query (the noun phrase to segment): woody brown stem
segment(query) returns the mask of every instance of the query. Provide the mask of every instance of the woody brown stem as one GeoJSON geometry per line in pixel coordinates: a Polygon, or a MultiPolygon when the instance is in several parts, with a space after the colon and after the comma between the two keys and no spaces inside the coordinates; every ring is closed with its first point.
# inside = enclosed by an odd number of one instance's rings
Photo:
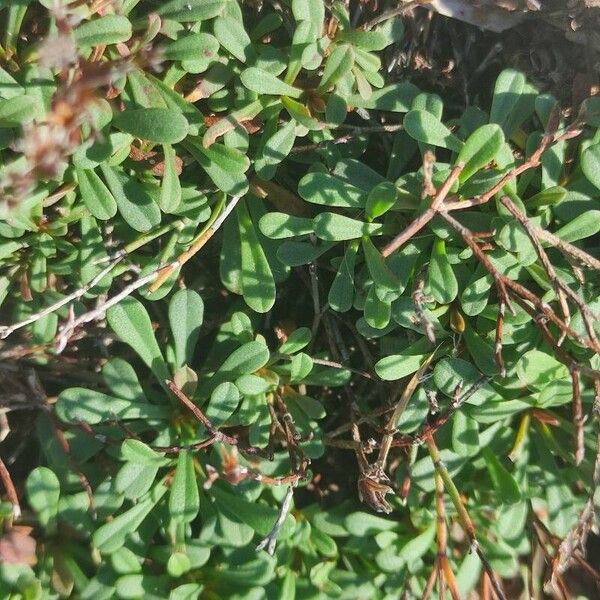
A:
{"type": "Polygon", "coordinates": [[[435,470],[439,474],[444,486],[448,493],[457,512],[459,520],[470,542],[472,550],[477,553],[492,584],[496,597],[500,600],[507,600],[500,583],[486,557],[477,539],[475,527],[461,498],[459,492],[442,460],[439,450],[432,435],[428,434],[425,438],[435,470]]]}
{"type": "Polygon", "coordinates": [[[1,457],[0,458],[0,479],[5,489],[6,494],[13,508],[13,515],[17,520],[21,515],[21,510],[17,493],[10,474],[6,466],[1,457]]]}

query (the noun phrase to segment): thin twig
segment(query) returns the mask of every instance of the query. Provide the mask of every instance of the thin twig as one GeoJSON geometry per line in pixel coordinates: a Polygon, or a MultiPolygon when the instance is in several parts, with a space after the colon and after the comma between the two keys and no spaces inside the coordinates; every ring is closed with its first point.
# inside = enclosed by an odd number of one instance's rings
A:
{"type": "Polygon", "coordinates": [[[190,400],[184,392],[171,380],[166,380],[165,382],[168,388],[184,406],[186,406],[211,435],[213,439],[213,442],[226,444],[237,447],[246,454],[260,456],[264,458],[268,458],[262,449],[240,443],[238,439],[234,437],[224,433],[214,426],[208,418],[204,414],[200,408],[190,400]]]}
{"type": "Polygon", "coordinates": [[[361,135],[373,133],[393,133],[403,129],[403,124],[385,124],[378,126],[354,126],[348,125],[339,127],[336,129],[351,129],[348,133],[331,139],[321,140],[323,141],[293,147],[290,152],[292,154],[297,154],[310,152],[327,146],[332,144],[335,145],[344,144],[361,135]]]}
{"type": "Polygon", "coordinates": [[[454,184],[463,170],[465,165],[461,162],[455,166],[442,186],[441,186],[428,209],[414,220],[400,233],[381,250],[381,253],[385,258],[397,250],[430,222],[435,217],[451,189],[454,184]]]}
{"type": "Polygon", "coordinates": [[[415,8],[430,3],[426,0],[400,0],[405,3],[403,6],[397,7],[384,12],[366,23],[362,27],[363,29],[368,30],[385,21],[401,15],[415,8]]]}
{"type": "Polygon", "coordinates": [[[436,523],[436,530],[438,549],[437,563],[443,575],[440,579],[440,596],[446,595],[442,593],[443,588],[442,581],[448,586],[453,600],[460,600],[461,597],[456,579],[448,558],[447,549],[447,542],[448,536],[446,518],[446,512],[444,498],[444,483],[441,476],[438,471],[434,471],[435,485],[436,523]]]}
{"type": "Polygon", "coordinates": [[[575,430],[575,464],[578,465],[583,461],[585,453],[584,432],[584,426],[585,420],[583,412],[583,407],[581,395],[580,369],[574,366],[570,370],[572,385],[573,404],[572,409],[572,417],[575,430]]]}
{"type": "Polygon", "coordinates": [[[101,303],[94,309],[82,314],[77,318],[69,321],[61,327],[54,341],[56,352],[60,353],[63,351],[76,328],[85,323],[90,322],[103,316],[109,308],[117,304],[136,290],[142,287],[155,279],[158,275],[158,269],[144,276],[139,278],[124,288],[121,292],[101,303]]]}
{"type": "Polygon", "coordinates": [[[366,379],[374,381],[380,381],[378,377],[372,375],[365,371],[348,366],[338,362],[324,359],[314,358],[313,356],[312,361],[315,365],[316,364],[333,368],[343,370],[347,370],[360,376],[366,379]]]}
{"type": "MultiPolygon", "coordinates": [[[[594,321],[598,321],[600,316],[593,313],[582,299],[558,278],[556,271],[544,249],[541,243],[539,234],[540,228],[534,227],[530,220],[523,214],[509,197],[504,196],[500,199],[502,203],[524,228],[535,249],[540,261],[546,272],[559,301],[563,315],[565,324],[569,325],[570,321],[570,314],[567,301],[567,296],[574,302],[581,312],[588,335],[593,342],[598,342],[594,329],[594,321]]],[[[564,338],[565,333],[563,332],[558,344],[560,346],[564,338]]]]}
{"type": "Polygon", "coordinates": [[[13,515],[16,520],[21,517],[21,510],[17,493],[13,482],[9,472],[0,455],[0,481],[2,481],[7,496],[13,507],[13,515]]]}
{"type": "Polygon", "coordinates": [[[424,375],[428,369],[435,355],[435,350],[427,358],[411,378],[404,389],[396,405],[392,414],[387,422],[378,457],[372,468],[374,474],[384,473],[388,454],[392,444],[397,425],[408,404],[409,401],[424,375]]]}
{"type": "Polygon", "coordinates": [[[56,311],[67,304],[80,298],[97,284],[123,259],[124,254],[120,253],[102,270],[86,284],[53,304],[41,310],[18,323],[8,326],[0,326],[0,339],[4,339],[10,335],[15,331],[37,321],[46,316],[56,311]]]}
{"type": "Polygon", "coordinates": [[[439,474],[457,512],[459,520],[470,542],[472,550],[476,552],[479,557],[490,580],[496,596],[500,600],[507,600],[500,583],[481,547],[477,539],[475,527],[470,517],[466,508],[461,499],[460,494],[453,481],[442,459],[439,451],[432,435],[428,435],[425,440],[427,444],[436,472],[439,474]]]}
{"type": "Polygon", "coordinates": [[[174,271],[182,266],[192,258],[212,237],[215,233],[223,224],[243,196],[234,196],[231,200],[214,219],[213,223],[209,223],[188,249],[183,252],[177,259],[164,267],[160,268],[154,281],[149,289],[150,294],[156,292],[174,271]]]}
{"type": "Polygon", "coordinates": [[[290,509],[291,503],[293,496],[293,487],[291,484],[288,488],[279,512],[278,517],[270,533],[257,545],[256,550],[258,551],[266,549],[267,553],[272,556],[275,550],[277,540],[284,522],[290,509]]]}
{"type": "Polygon", "coordinates": [[[549,130],[544,136],[538,147],[528,159],[520,165],[511,169],[489,190],[480,196],[472,199],[453,202],[448,202],[444,207],[445,211],[461,210],[478,206],[486,203],[505,187],[508,183],[530,169],[537,168],[541,163],[542,154],[550,147],[558,143],[579,136],[583,130],[580,127],[580,123],[576,121],[569,126],[563,133],[559,134],[552,130],[553,126],[549,124],[549,130]]]}
{"type": "MultiPolygon", "coordinates": [[[[569,337],[596,352],[600,352],[600,344],[593,340],[587,339],[576,332],[572,328],[556,315],[549,305],[521,284],[499,273],[485,254],[475,241],[473,233],[444,210],[438,213],[445,220],[462,236],[464,241],[473,251],[476,257],[494,279],[499,293],[510,308],[510,300],[507,293],[507,288],[514,292],[514,300],[522,299],[532,303],[537,310],[569,337]]],[[[582,365],[582,370],[587,368],[582,365]]]]}

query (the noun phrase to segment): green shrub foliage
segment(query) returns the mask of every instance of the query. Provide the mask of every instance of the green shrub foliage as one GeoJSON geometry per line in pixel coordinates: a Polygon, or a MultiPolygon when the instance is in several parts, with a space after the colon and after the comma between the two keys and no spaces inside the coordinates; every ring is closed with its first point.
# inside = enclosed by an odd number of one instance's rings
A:
{"type": "Polygon", "coordinates": [[[28,347],[34,362],[51,368],[64,355],[74,357],[94,376],[62,380],[54,398],[34,414],[40,463],[17,488],[23,516],[14,520],[10,496],[1,508],[5,542],[18,524],[32,525],[37,558],[1,564],[2,598],[229,598],[421,598],[436,564],[446,568],[446,586],[466,597],[487,570],[494,583],[527,576],[528,558],[541,542],[563,567],[571,560],[558,545],[566,537],[577,547],[594,499],[595,427],[591,414],[599,368],[598,234],[600,221],[600,105],[595,98],[568,114],[517,71],[502,70],[491,93],[464,110],[389,74],[388,64],[405,36],[401,15],[373,25],[352,17],[342,2],[193,0],[52,3],[8,2],[0,11],[0,296],[5,350],[28,347]]]}

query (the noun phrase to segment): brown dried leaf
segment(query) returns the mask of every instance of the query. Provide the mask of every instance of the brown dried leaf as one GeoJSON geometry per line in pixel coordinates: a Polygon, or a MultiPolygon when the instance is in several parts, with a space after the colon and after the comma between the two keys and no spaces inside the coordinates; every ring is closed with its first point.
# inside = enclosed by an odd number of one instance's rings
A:
{"type": "Polygon", "coordinates": [[[37,561],[36,552],[36,542],[30,535],[31,531],[31,527],[21,527],[15,526],[7,533],[0,538],[0,564],[4,563],[9,564],[23,564],[31,566],[35,565],[37,561]]]}

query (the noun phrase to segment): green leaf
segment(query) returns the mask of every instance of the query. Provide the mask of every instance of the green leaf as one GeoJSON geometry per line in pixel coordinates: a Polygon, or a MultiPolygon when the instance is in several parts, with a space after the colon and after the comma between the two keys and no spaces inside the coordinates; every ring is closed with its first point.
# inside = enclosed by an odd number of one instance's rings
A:
{"type": "MultiPolygon", "coordinates": [[[[213,486],[210,492],[218,503],[219,510],[234,520],[240,520],[249,526],[257,533],[262,536],[268,535],[278,517],[278,510],[258,502],[249,502],[239,496],[224,491],[218,486],[213,486]]],[[[279,539],[286,539],[292,534],[295,528],[295,520],[288,514],[283,522],[279,539]]]]}
{"type": "Polygon", "coordinates": [[[389,381],[397,380],[407,376],[417,371],[421,365],[426,355],[422,354],[408,355],[410,354],[398,354],[385,357],[379,360],[374,367],[377,374],[380,378],[389,381]]]}
{"type": "Polygon", "coordinates": [[[260,313],[268,312],[272,307],[275,301],[276,290],[274,278],[268,261],[259,240],[252,219],[243,200],[236,208],[240,232],[242,273],[241,278],[242,291],[244,299],[250,308],[260,313]]]}
{"type": "Polygon", "coordinates": [[[206,33],[195,33],[182,36],[166,45],[162,50],[163,57],[167,60],[184,60],[192,57],[196,60],[201,60],[206,62],[206,67],[218,57],[219,41],[213,35],[206,33]]]}
{"type": "Polygon", "coordinates": [[[136,137],[153,142],[167,144],[181,142],[188,134],[188,122],[182,114],[172,110],[161,108],[141,108],[126,110],[115,115],[112,122],[116,127],[136,137]]]}
{"type": "Polygon", "coordinates": [[[588,209],[555,232],[555,235],[567,242],[571,242],[575,241],[596,235],[600,230],[600,210],[590,210],[588,209]]]}
{"type": "Polygon", "coordinates": [[[479,431],[477,422],[462,411],[458,410],[453,418],[452,425],[452,448],[459,456],[474,456],[479,453],[480,448],[479,431]]]}
{"type": "Polygon", "coordinates": [[[197,292],[187,289],[182,289],[175,293],[169,304],[169,320],[174,340],[176,367],[180,367],[186,364],[192,364],[194,351],[199,335],[204,313],[204,303],[197,292]]]}
{"type": "Polygon", "coordinates": [[[321,80],[318,89],[322,91],[326,91],[332,87],[351,70],[354,64],[354,52],[351,46],[343,43],[342,45],[336,46],[327,59],[321,80]]]}
{"type": "Polygon", "coordinates": [[[113,357],[106,362],[102,368],[102,376],[106,384],[115,395],[121,398],[134,401],[145,401],[144,394],[134,369],[128,362],[118,357],[113,357]]]}
{"type": "Polygon", "coordinates": [[[253,373],[265,365],[268,361],[270,357],[269,350],[263,342],[256,341],[252,341],[245,344],[233,352],[224,362],[220,368],[219,372],[227,373],[233,376],[249,373],[253,373]]]}
{"type": "Polygon", "coordinates": [[[325,6],[323,0],[292,0],[291,4],[293,16],[297,22],[305,21],[309,21],[319,28],[322,28],[325,17],[325,6]]]}
{"type": "Polygon", "coordinates": [[[310,110],[304,104],[293,99],[287,96],[282,96],[281,101],[291,118],[310,131],[318,131],[323,129],[327,126],[318,119],[313,117],[310,110]]]}
{"type": "Polygon", "coordinates": [[[217,16],[230,4],[231,0],[171,0],[162,3],[156,11],[159,15],[176,21],[187,22],[208,20],[217,16]]]}
{"type": "Polygon", "coordinates": [[[59,418],[68,423],[74,423],[81,422],[93,425],[108,420],[122,414],[132,403],[128,400],[115,398],[107,395],[95,390],[91,390],[83,388],[69,388],[60,393],[56,405],[56,411],[59,418]]]}
{"type": "Polygon", "coordinates": [[[288,96],[292,98],[298,98],[303,94],[302,90],[285,83],[272,74],[256,67],[251,67],[244,70],[240,75],[241,82],[249,90],[262,94],[284,96],[288,96]]]}
{"type": "Polygon", "coordinates": [[[441,304],[448,304],[454,300],[458,293],[458,282],[446,254],[445,241],[441,239],[436,239],[434,245],[428,270],[428,286],[431,294],[436,301],[441,304]]]}
{"type": "Polygon", "coordinates": [[[595,96],[586,99],[582,104],[581,108],[581,112],[584,122],[588,124],[593,127],[600,127],[600,98],[595,96]]]}
{"type": "Polygon", "coordinates": [[[143,304],[134,298],[128,296],[118,304],[110,308],[107,312],[107,321],[114,332],[122,341],[132,347],[142,360],[153,372],[162,384],[171,377],[155,337],[151,321],[143,304]]]}
{"type": "Polygon", "coordinates": [[[352,307],[354,298],[354,269],[359,245],[357,240],[349,245],[345,252],[328,295],[328,302],[331,308],[338,312],[347,312],[352,307]]]}
{"type": "Polygon", "coordinates": [[[107,187],[96,173],[92,170],[87,170],[76,168],[76,171],[80,194],[83,201],[90,212],[95,218],[102,220],[107,220],[111,218],[116,214],[117,208],[117,203],[107,187]]]}
{"type": "Polygon", "coordinates": [[[489,447],[484,447],[482,450],[488,472],[493,485],[498,495],[498,499],[504,503],[513,504],[521,500],[521,492],[518,484],[512,475],[508,471],[489,447]]]}
{"type": "Polygon", "coordinates": [[[134,500],[139,498],[148,492],[154,483],[159,467],[159,465],[126,462],[121,468],[117,474],[115,480],[115,491],[120,494],[123,494],[125,498],[134,500]]]}
{"type": "Polygon", "coordinates": [[[145,465],[152,465],[163,466],[169,463],[169,459],[160,454],[139,440],[131,439],[126,439],[121,446],[121,452],[124,459],[130,462],[145,465]]]}
{"type": "Polygon", "coordinates": [[[351,30],[349,31],[342,31],[336,35],[336,39],[340,40],[359,47],[369,51],[377,51],[382,50],[390,44],[391,42],[383,32],[375,30],[370,31],[358,30],[351,30]]]}
{"type": "Polygon", "coordinates": [[[251,41],[242,23],[237,19],[227,16],[221,16],[214,20],[213,28],[215,35],[223,47],[231,54],[241,62],[244,63],[254,54],[251,45],[251,41]]]}
{"type": "Polygon", "coordinates": [[[243,396],[257,396],[266,392],[271,386],[269,382],[263,378],[253,374],[248,374],[240,376],[234,384],[243,396]]]}
{"type": "Polygon", "coordinates": [[[361,237],[365,235],[376,235],[382,232],[383,225],[379,224],[362,222],[337,213],[323,212],[317,215],[313,220],[313,226],[315,235],[319,238],[326,241],[338,241],[349,240],[361,237]]]}
{"type": "Polygon", "coordinates": [[[541,191],[527,199],[526,202],[527,208],[537,208],[557,204],[564,199],[567,194],[567,190],[561,186],[552,186],[541,191]]]}
{"type": "Polygon", "coordinates": [[[195,600],[200,597],[203,589],[202,585],[198,583],[186,583],[171,589],[168,600],[195,600]]]}
{"type": "Polygon", "coordinates": [[[519,101],[525,87],[526,80],[525,76],[522,72],[511,69],[506,69],[501,72],[496,81],[490,114],[490,123],[496,123],[504,129],[513,110],[519,101]]]}
{"type": "Polygon", "coordinates": [[[181,185],[176,170],[176,154],[171,145],[163,145],[164,163],[164,172],[161,186],[159,204],[163,212],[172,212],[178,207],[181,202],[181,185]]]}
{"type": "Polygon", "coordinates": [[[299,327],[292,332],[284,343],[279,347],[279,352],[283,354],[293,354],[303,349],[310,343],[311,337],[311,330],[306,327],[299,327]]]}
{"type": "Polygon", "coordinates": [[[313,367],[313,360],[306,354],[302,352],[294,355],[291,362],[290,377],[290,381],[293,383],[297,383],[303,380],[311,371],[313,367]]]}
{"type": "Polygon", "coordinates": [[[352,535],[357,537],[372,536],[383,531],[398,530],[398,522],[394,520],[384,518],[371,513],[359,512],[352,512],[345,517],[344,522],[345,529],[352,535]]]}
{"type": "Polygon", "coordinates": [[[349,105],[361,108],[387,111],[394,112],[407,112],[410,110],[413,100],[419,92],[419,89],[413,84],[406,82],[395,83],[378,90],[374,90],[368,99],[363,98],[359,95],[353,95],[348,100],[349,105]]]}
{"type": "Polygon", "coordinates": [[[412,110],[405,115],[403,123],[406,131],[412,138],[418,141],[440,147],[447,148],[456,152],[460,152],[463,146],[463,142],[458,139],[444,124],[428,111],[422,110],[412,110]]]}
{"type": "Polygon", "coordinates": [[[180,577],[184,574],[189,571],[191,567],[191,563],[189,557],[185,553],[181,552],[174,552],[169,558],[167,564],[167,571],[170,576],[174,578],[180,577]]]}
{"type": "Polygon", "coordinates": [[[124,16],[116,15],[108,15],[89,21],[83,23],[73,31],[75,41],[79,47],[115,44],[129,40],[132,35],[132,26],[130,20],[124,16]]]}
{"type": "Polygon", "coordinates": [[[296,122],[292,119],[267,139],[256,159],[255,164],[255,170],[257,174],[262,180],[271,180],[275,174],[277,167],[289,154],[294,144],[296,136],[295,134],[296,122]]]}
{"type": "Polygon", "coordinates": [[[244,195],[248,189],[248,181],[244,174],[250,166],[250,162],[246,155],[236,148],[231,148],[215,142],[208,148],[204,148],[199,140],[186,141],[186,147],[219,189],[230,195],[244,195]]]}
{"type": "Polygon", "coordinates": [[[551,355],[538,349],[534,349],[526,352],[521,356],[517,364],[517,372],[518,376],[524,384],[534,388],[541,388],[551,381],[563,379],[568,377],[568,368],[551,355]]]}
{"type": "Polygon", "coordinates": [[[146,232],[159,224],[161,219],[160,209],[152,198],[134,178],[126,176],[123,172],[112,168],[103,163],[100,167],[105,180],[123,218],[130,227],[140,232],[146,232]]]}
{"type": "Polygon", "coordinates": [[[372,285],[367,294],[364,305],[364,316],[365,320],[370,327],[381,330],[385,328],[389,324],[391,317],[391,300],[387,294],[383,294],[384,298],[380,299],[381,293],[376,285],[372,285]]]}
{"type": "Polygon", "coordinates": [[[304,176],[300,181],[298,185],[298,192],[303,199],[314,204],[333,207],[354,208],[362,208],[366,205],[367,196],[358,188],[346,182],[339,178],[327,173],[315,172],[311,172],[304,176]]]}
{"type": "Polygon", "coordinates": [[[375,284],[380,287],[391,292],[398,293],[401,286],[400,282],[396,276],[389,268],[380,252],[373,244],[369,238],[363,238],[362,243],[362,247],[369,272],[375,284]]]}
{"type": "Polygon", "coordinates": [[[110,521],[98,528],[92,535],[92,540],[95,547],[104,554],[110,554],[123,546],[128,536],[137,531],[139,527],[158,502],[166,492],[168,488],[162,482],[157,484],[150,494],[131,508],[115,517],[110,521]]]}
{"type": "Polygon", "coordinates": [[[238,389],[232,382],[223,382],[216,387],[212,393],[205,412],[207,418],[217,427],[226,422],[237,408],[240,400],[240,394],[238,389]]]}
{"type": "Polygon", "coordinates": [[[136,574],[128,574],[118,578],[116,582],[116,594],[118,598],[125,600],[134,600],[144,597],[151,598],[166,597],[165,584],[165,578],[156,575],[136,574]]]}
{"type": "Polygon", "coordinates": [[[306,235],[313,232],[312,220],[295,216],[280,212],[270,212],[261,217],[259,224],[259,228],[262,234],[271,239],[283,239],[291,237],[306,235]]]}
{"type": "Polygon", "coordinates": [[[431,547],[434,541],[436,532],[436,524],[434,520],[426,530],[406,543],[401,549],[399,553],[406,563],[410,564],[412,562],[416,561],[426,554],[426,553],[431,547]]]}
{"type": "Polygon", "coordinates": [[[194,467],[192,455],[187,451],[180,451],[178,458],[177,466],[170,491],[169,502],[169,511],[172,518],[185,523],[189,523],[195,519],[199,511],[199,494],[194,467]]]}
{"type": "MultiPolygon", "coordinates": [[[[454,398],[457,388],[463,393],[467,392],[471,387],[479,382],[481,375],[471,363],[458,358],[446,358],[439,361],[434,368],[433,379],[436,386],[443,394],[450,398],[454,398]]],[[[480,386],[478,390],[470,396],[466,403],[476,405],[480,405],[487,400],[498,397],[498,395],[488,383],[480,386]]]]}
{"type": "Polygon", "coordinates": [[[368,196],[365,207],[366,214],[371,221],[381,216],[391,209],[395,205],[398,195],[398,191],[395,185],[387,181],[378,184],[372,189],[368,196]]]}
{"type": "Polygon", "coordinates": [[[56,518],[58,511],[60,491],[60,484],[58,479],[54,472],[48,468],[44,467],[38,467],[30,472],[25,483],[25,487],[29,504],[36,513],[41,526],[45,528],[51,527],[56,518]]]}
{"type": "Polygon", "coordinates": [[[465,166],[459,178],[462,183],[467,180],[493,160],[504,145],[504,135],[502,130],[497,124],[488,124],[479,128],[468,137],[456,160],[456,163],[463,162],[465,166]]]}
{"type": "Polygon", "coordinates": [[[9,128],[16,127],[29,122],[35,118],[40,111],[39,103],[34,96],[24,95],[4,100],[0,100],[0,128],[9,128]]]}
{"type": "Polygon", "coordinates": [[[498,368],[495,361],[494,350],[492,346],[485,341],[474,329],[467,325],[463,333],[466,345],[474,363],[481,372],[489,376],[493,376],[497,374],[498,368]]]}

